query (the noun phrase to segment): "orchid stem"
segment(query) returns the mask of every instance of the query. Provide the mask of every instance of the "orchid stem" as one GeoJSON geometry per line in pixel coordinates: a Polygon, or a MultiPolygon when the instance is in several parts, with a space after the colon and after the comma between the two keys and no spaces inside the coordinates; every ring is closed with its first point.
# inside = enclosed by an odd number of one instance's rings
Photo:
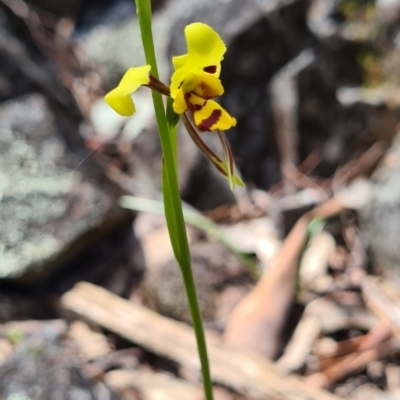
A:
{"type": "MultiPolygon", "coordinates": [[[[183,214],[178,181],[178,174],[176,166],[176,141],[170,131],[161,94],[152,90],[153,101],[164,160],[163,181],[164,204],[170,238],[175,255],[181,270],[196,338],[202,373],[205,396],[205,400],[213,400],[212,385],[204,331],[191,265],[191,258],[183,214]]],[[[152,75],[157,79],[159,78],[151,26],[151,5],[150,0],[136,0],[137,11],[146,61],[151,67],[152,75]]]]}

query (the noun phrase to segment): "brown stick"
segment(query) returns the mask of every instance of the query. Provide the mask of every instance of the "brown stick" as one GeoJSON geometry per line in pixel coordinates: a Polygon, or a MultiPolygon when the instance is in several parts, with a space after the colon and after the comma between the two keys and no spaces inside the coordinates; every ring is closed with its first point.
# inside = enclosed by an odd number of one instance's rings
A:
{"type": "MultiPolygon", "coordinates": [[[[159,355],[175,361],[185,367],[199,373],[199,364],[193,331],[190,327],[182,323],[160,316],[144,307],[133,304],[91,284],[82,282],[78,284],[61,298],[61,303],[63,307],[78,314],[103,327],[159,355]]],[[[234,350],[222,343],[216,338],[212,339],[208,337],[209,356],[212,375],[214,382],[226,386],[243,395],[248,395],[257,400],[271,399],[304,400],[339,400],[336,396],[311,388],[292,377],[280,376],[271,363],[257,356],[234,350]]]]}
{"type": "MultiPolygon", "coordinates": [[[[319,387],[328,387],[340,379],[346,376],[363,370],[372,361],[380,359],[392,349],[397,348],[398,343],[389,341],[391,334],[390,330],[387,324],[383,323],[379,323],[371,332],[361,338],[359,345],[356,351],[350,354],[344,356],[331,359],[329,365],[320,373],[314,374],[307,378],[307,381],[314,386],[319,387]]],[[[329,360],[325,360],[325,365],[329,360]]]]}

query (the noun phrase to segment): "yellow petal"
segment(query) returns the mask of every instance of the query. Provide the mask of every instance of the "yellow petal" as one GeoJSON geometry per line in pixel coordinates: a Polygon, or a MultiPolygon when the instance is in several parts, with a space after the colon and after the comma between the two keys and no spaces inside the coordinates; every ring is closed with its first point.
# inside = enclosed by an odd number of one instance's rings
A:
{"type": "Polygon", "coordinates": [[[187,44],[188,53],[180,56],[174,57],[173,60],[175,71],[171,78],[171,95],[174,98],[179,88],[190,72],[206,72],[219,78],[220,70],[220,66],[226,47],[219,35],[208,25],[201,23],[192,23],[185,28],[185,33],[187,44]]]}
{"type": "Polygon", "coordinates": [[[220,96],[224,93],[224,89],[220,80],[220,79],[213,75],[205,73],[195,74],[197,73],[190,73],[185,80],[182,87],[184,93],[193,92],[204,99],[211,99],[220,96]]]}
{"type": "Polygon", "coordinates": [[[179,88],[175,96],[173,106],[174,110],[177,114],[181,114],[187,110],[188,108],[194,111],[202,107],[206,100],[217,97],[223,94],[224,90],[220,80],[216,77],[212,75],[204,73],[198,74],[190,73],[185,80],[181,88],[179,88]]]}
{"type": "Polygon", "coordinates": [[[190,92],[185,94],[185,97],[186,103],[188,107],[193,113],[202,109],[205,105],[207,101],[201,97],[192,92],[190,92]]]}
{"type": "Polygon", "coordinates": [[[222,108],[219,104],[212,100],[208,100],[201,109],[194,111],[193,115],[195,124],[200,131],[213,131],[219,129],[223,131],[227,130],[236,125],[236,119],[231,116],[226,110],[222,108]]]}
{"type": "Polygon", "coordinates": [[[135,111],[135,107],[130,95],[142,85],[147,85],[150,81],[150,65],[146,65],[140,67],[128,69],[117,87],[111,91],[105,96],[105,100],[109,106],[113,108],[118,114],[125,116],[131,116],[135,111]]]}
{"type": "Polygon", "coordinates": [[[177,94],[179,89],[182,85],[188,74],[192,72],[192,69],[191,69],[189,64],[187,62],[186,64],[174,72],[171,77],[171,83],[170,87],[171,95],[172,98],[175,98],[177,94]]]}
{"type": "Polygon", "coordinates": [[[108,105],[116,112],[120,115],[125,116],[130,116],[134,114],[136,110],[134,103],[130,95],[125,96],[115,95],[113,90],[105,96],[105,100],[108,105]]]}
{"type": "Polygon", "coordinates": [[[216,64],[221,61],[226,49],[225,45],[216,31],[209,26],[203,23],[192,23],[185,27],[185,35],[187,43],[188,53],[189,57],[195,56],[205,57],[214,60],[216,64]]]}
{"type": "Polygon", "coordinates": [[[182,89],[183,88],[179,89],[175,97],[173,104],[173,109],[176,114],[183,114],[188,108],[184,97],[184,93],[182,89]]]}
{"type": "Polygon", "coordinates": [[[187,61],[188,54],[185,55],[177,56],[172,57],[172,60],[175,71],[183,66],[184,66],[187,61]]]}

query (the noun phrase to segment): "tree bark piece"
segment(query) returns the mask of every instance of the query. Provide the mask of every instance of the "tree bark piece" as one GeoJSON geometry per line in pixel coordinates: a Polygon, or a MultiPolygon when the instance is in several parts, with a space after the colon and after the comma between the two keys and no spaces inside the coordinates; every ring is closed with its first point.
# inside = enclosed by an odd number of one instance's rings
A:
{"type": "MultiPolygon", "coordinates": [[[[131,303],[112,294],[104,289],[88,283],[81,282],[61,298],[61,306],[105,328],[114,332],[154,353],[174,361],[198,373],[199,367],[196,344],[193,331],[190,327],[184,324],[161,316],[143,307],[131,303]]],[[[233,349],[221,342],[217,335],[208,336],[208,346],[212,377],[214,382],[228,387],[241,394],[248,395],[257,400],[271,399],[290,400],[338,400],[337,397],[325,392],[313,389],[293,377],[286,377],[281,375],[276,371],[271,363],[257,355],[249,354],[233,349]]]]}

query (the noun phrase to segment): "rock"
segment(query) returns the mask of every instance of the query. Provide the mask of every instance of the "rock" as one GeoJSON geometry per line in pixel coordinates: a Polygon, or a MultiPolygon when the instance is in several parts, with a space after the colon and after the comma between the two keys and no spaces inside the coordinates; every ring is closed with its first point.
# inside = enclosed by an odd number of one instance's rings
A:
{"type": "MultiPolygon", "coordinates": [[[[99,24],[83,34],[78,34],[76,38],[76,42],[81,48],[83,52],[90,62],[102,68],[104,75],[111,86],[116,84],[128,68],[146,64],[144,54],[138,20],[132,9],[124,15],[123,20],[117,21],[107,24],[99,24]],[[131,18],[126,19],[127,15],[131,18]]],[[[172,20],[163,10],[154,12],[152,26],[156,53],[160,75],[168,84],[169,62],[165,57],[172,20]]]]}
{"type": "Polygon", "coordinates": [[[80,367],[78,350],[69,342],[62,339],[66,331],[66,324],[61,320],[43,322],[29,321],[18,323],[10,323],[0,326],[0,335],[10,341],[14,347],[12,356],[0,367],[0,397],[6,399],[24,399],[37,400],[55,398],[60,398],[68,400],[95,399],[102,395],[114,400],[121,398],[103,384],[93,382],[87,379],[80,367]]]}
{"type": "MultiPolygon", "coordinates": [[[[86,160],[80,165],[82,154],[72,152],[60,133],[55,116],[51,112],[47,102],[41,95],[32,95],[4,103],[0,107],[0,218],[2,222],[0,230],[0,277],[45,285],[45,280],[52,280],[56,274],[70,270],[81,257],[80,276],[84,276],[86,268],[93,260],[86,258],[86,267],[82,265],[84,254],[93,251],[96,243],[102,243],[102,251],[97,250],[96,256],[100,258],[103,270],[106,252],[110,253],[108,246],[113,247],[113,257],[127,257],[126,249],[121,251],[128,242],[132,242],[131,215],[117,206],[117,198],[122,194],[121,190],[106,180],[90,158],[86,160]],[[116,246],[115,237],[118,233],[120,243],[116,246]]],[[[97,278],[104,276],[104,270],[97,278]]],[[[69,280],[64,279],[63,286],[69,280]]]]}

